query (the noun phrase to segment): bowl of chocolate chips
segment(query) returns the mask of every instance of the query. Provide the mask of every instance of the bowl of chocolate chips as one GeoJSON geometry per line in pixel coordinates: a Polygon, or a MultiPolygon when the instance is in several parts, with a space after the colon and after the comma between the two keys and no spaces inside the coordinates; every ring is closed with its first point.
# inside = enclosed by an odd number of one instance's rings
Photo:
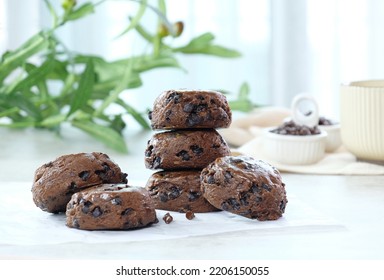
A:
{"type": "Polygon", "coordinates": [[[319,118],[318,126],[320,130],[323,130],[327,132],[326,148],[325,148],[327,153],[329,153],[333,152],[338,149],[341,145],[342,143],[340,129],[340,124],[328,118],[322,117],[319,118]]]}
{"type": "Polygon", "coordinates": [[[263,149],[265,153],[270,159],[283,164],[296,165],[307,165],[316,163],[324,157],[327,137],[327,132],[318,128],[319,119],[317,102],[310,96],[306,95],[297,95],[292,102],[292,120],[286,121],[280,126],[265,129],[263,137],[263,149]],[[300,108],[300,104],[305,102],[312,106],[310,110],[303,112],[300,108]]]}

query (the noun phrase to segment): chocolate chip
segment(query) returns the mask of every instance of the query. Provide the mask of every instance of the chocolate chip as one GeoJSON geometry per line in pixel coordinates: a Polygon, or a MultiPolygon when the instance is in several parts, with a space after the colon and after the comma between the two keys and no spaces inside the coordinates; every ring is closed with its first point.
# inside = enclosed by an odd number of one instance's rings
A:
{"type": "Polygon", "coordinates": [[[253,183],[250,190],[252,193],[260,193],[262,190],[261,186],[260,188],[256,183],[253,183]]]}
{"type": "Polygon", "coordinates": [[[180,99],[180,94],[174,91],[170,92],[170,93],[166,99],[165,103],[166,101],[166,105],[167,104],[173,100],[174,101],[174,105],[175,104],[179,103],[180,99]]]}
{"type": "Polygon", "coordinates": [[[69,190],[72,191],[76,189],[77,188],[78,188],[76,183],[75,182],[71,182],[69,186],[68,187],[69,190]]]}
{"type": "Polygon", "coordinates": [[[262,188],[268,191],[269,192],[273,189],[268,185],[264,183],[262,184],[262,188]]]}
{"type": "Polygon", "coordinates": [[[298,125],[292,121],[289,121],[284,123],[278,127],[272,130],[271,131],[271,132],[284,135],[298,135],[302,136],[309,135],[313,135],[320,134],[321,132],[318,128],[317,126],[313,127],[310,127],[302,125],[298,125]]]}
{"type": "Polygon", "coordinates": [[[148,119],[151,120],[152,120],[152,111],[149,111],[148,114],[148,119]]]}
{"type": "Polygon", "coordinates": [[[185,215],[188,220],[193,220],[191,219],[195,218],[195,216],[193,212],[191,211],[187,211],[185,215]]]}
{"type": "Polygon", "coordinates": [[[131,214],[133,211],[134,213],[134,209],[132,208],[127,208],[121,212],[122,217],[123,216],[131,214]]]}
{"type": "Polygon", "coordinates": [[[331,125],[333,125],[334,124],[332,120],[331,122],[331,120],[324,117],[319,117],[319,123],[317,124],[326,126],[331,125]]]}
{"type": "Polygon", "coordinates": [[[249,197],[250,197],[249,193],[245,192],[244,192],[240,194],[240,204],[246,206],[249,204],[248,201],[249,197]]]}
{"type": "Polygon", "coordinates": [[[159,198],[161,202],[167,202],[169,199],[168,195],[166,193],[162,192],[159,194],[159,198]]]}
{"type": "Polygon", "coordinates": [[[72,223],[72,226],[75,228],[80,228],[79,222],[78,219],[75,218],[72,223]]]}
{"type": "Polygon", "coordinates": [[[161,164],[161,157],[157,156],[156,156],[153,161],[152,164],[152,168],[157,169],[161,164]]]}
{"type": "Polygon", "coordinates": [[[170,115],[172,114],[172,110],[168,110],[165,115],[167,123],[168,122],[172,121],[171,120],[170,115]]]}
{"type": "Polygon", "coordinates": [[[197,105],[194,109],[195,110],[193,111],[198,113],[206,110],[208,106],[208,105],[204,103],[202,104],[197,105]]]}
{"type": "Polygon", "coordinates": [[[181,157],[183,161],[189,161],[191,158],[187,151],[183,150],[182,150],[176,154],[177,157],[181,157]]]}
{"type": "Polygon", "coordinates": [[[121,183],[127,183],[128,182],[127,178],[128,174],[126,173],[121,173],[121,179],[120,177],[121,183]]]}
{"type": "Polygon", "coordinates": [[[174,186],[172,188],[171,186],[169,193],[168,191],[168,195],[169,199],[174,199],[180,196],[181,192],[179,188],[174,186]]]}
{"type": "Polygon", "coordinates": [[[240,205],[235,198],[230,198],[226,200],[227,201],[222,202],[221,207],[223,210],[228,211],[229,211],[231,207],[234,210],[238,210],[240,209],[240,205]]]}
{"type": "Polygon", "coordinates": [[[215,180],[213,175],[209,175],[207,178],[207,183],[210,184],[215,184],[215,180]]]}
{"type": "Polygon", "coordinates": [[[187,197],[188,195],[188,200],[190,201],[194,201],[198,199],[201,195],[201,193],[199,192],[189,191],[187,197]]]}
{"type": "Polygon", "coordinates": [[[204,151],[204,149],[197,145],[191,145],[190,148],[194,154],[199,155],[203,153],[204,151]]]}
{"type": "Polygon", "coordinates": [[[279,208],[283,213],[285,211],[286,203],[283,199],[280,203],[279,208]]]}
{"type": "Polygon", "coordinates": [[[184,105],[183,110],[183,111],[187,113],[191,113],[194,109],[194,106],[196,105],[189,103],[188,103],[184,105]]]}
{"type": "Polygon", "coordinates": [[[169,224],[173,221],[173,217],[171,216],[169,212],[167,212],[163,217],[163,219],[166,224],[169,224]]]}
{"type": "Polygon", "coordinates": [[[102,215],[102,211],[101,211],[100,207],[95,207],[92,211],[92,216],[96,218],[102,215]]]}
{"type": "Polygon", "coordinates": [[[226,171],[224,174],[224,176],[226,180],[227,181],[233,178],[233,176],[230,171],[226,171]]]}
{"type": "Polygon", "coordinates": [[[121,205],[122,203],[122,201],[120,197],[116,197],[112,199],[111,202],[113,205],[121,205]]]}
{"type": "Polygon", "coordinates": [[[145,156],[148,157],[149,157],[153,154],[152,153],[154,147],[155,146],[152,145],[148,146],[145,152],[145,156]]]}
{"type": "Polygon", "coordinates": [[[81,203],[84,205],[82,209],[82,211],[85,215],[86,214],[89,212],[91,205],[92,207],[92,202],[84,200],[85,199],[81,199],[80,202],[81,203]]]}
{"type": "Polygon", "coordinates": [[[90,175],[90,172],[88,171],[83,171],[78,174],[78,175],[83,181],[87,181],[90,175]]]}
{"type": "Polygon", "coordinates": [[[110,179],[110,174],[108,174],[111,169],[109,165],[105,162],[101,164],[103,168],[102,170],[96,170],[95,173],[102,181],[103,183],[107,183],[110,179]]]}
{"type": "Polygon", "coordinates": [[[186,121],[188,126],[194,126],[202,122],[204,119],[201,117],[196,113],[192,112],[193,113],[189,114],[186,121]]]}
{"type": "Polygon", "coordinates": [[[230,163],[232,164],[236,164],[244,162],[241,158],[230,157],[229,160],[230,163]]]}

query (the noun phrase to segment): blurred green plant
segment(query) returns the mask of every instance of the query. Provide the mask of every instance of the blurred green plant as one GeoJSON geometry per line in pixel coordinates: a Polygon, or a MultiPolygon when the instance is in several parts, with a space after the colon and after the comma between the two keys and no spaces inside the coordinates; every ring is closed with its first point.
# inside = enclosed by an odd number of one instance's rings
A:
{"type": "MultiPolygon", "coordinates": [[[[170,23],[166,17],[166,0],[159,0],[157,7],[149,5],[146,0],[130,0],[139,3],[137,13],[130,18],[130,23],[118,36],[122,36],[134,29],[152,48],[151,52],[114,61],[108,61],[98,56],[77,53],[68,49],[56,35],[56,31],[62,26],[94,13],[97,6],[106,0],[95,3],[89,1],[77,7],[75,0],[62,0],[62,9],[58,12],[49,0],[44,0],[53,20],[52,27],[40,31],[15,50],[6,52],[2,56],[0,62],[0,121],[0,126],[15,128],[23,128],[30,127],[50,129],[59,133],[62,124],[67,123],[89,134],[119,152],[127,152],[127,147],[122,134],[126,125],[122,115],[129,114],[145,129],[151,129],[143,112],[139,112],[123,100],[120,95],[125,90],[142,86],[141,74],[152,69],[168,67],[181,68],[175,54],[204,54],[227,58],[235,58],[240,56],[240,52],[215,44],[213,33],[205,33],[191,40],[186,45],[175,47],[165,43],[164,38],[171,36],[177,38],[183,33],[183,22],[170,23]],[[141,19],[148,8],[159,18],[156,31],[150,32],[142,24],[141,19]],[[109,114],[105,111],[112,103],[124,109],[124,113],[109,114]],[[58,84],[57,90],[53,90],[52,83],[58,84]]],[[[237,100],[233,101],[233,109],[247,111],[253,106],[248,97],[249,90],[247,84],[242,84],[237,100]]]]}

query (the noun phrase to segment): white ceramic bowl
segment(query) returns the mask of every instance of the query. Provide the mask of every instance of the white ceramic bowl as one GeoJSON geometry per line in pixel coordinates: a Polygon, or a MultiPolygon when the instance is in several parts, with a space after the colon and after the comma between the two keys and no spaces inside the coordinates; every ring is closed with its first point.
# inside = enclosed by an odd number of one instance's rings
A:
{"type": "Polygon", "coordinates": [[[263,139],[263,149],[267,157],[279,163],[293,165],[307,165],[316,163],[324,157],[327,135],[326,131],[321,131],[321,133],[316,135],[297,136],[295,135],[283,135],[271,132],[275,128],[268,128],[264,130],[263,139]]]}
{"type": "Polygon", "coordinates": [[[360,160],[370,161],[384,163],[384,80],[373,80],[367,81],[352,82],[350,85],[341,85],[340,100],[341,107],[340,109],[341,137],[344,146],[360,160]]]}
{"type": "Polygon", "coordinates": [[[319,129],[327,132],[327,136],[326,145],[325,151],[329,153],[333,152],[338,149],[341,145],[342,143],[340,129],[340,124],[336,124],[332,125],[318,125],[319,129]]]}

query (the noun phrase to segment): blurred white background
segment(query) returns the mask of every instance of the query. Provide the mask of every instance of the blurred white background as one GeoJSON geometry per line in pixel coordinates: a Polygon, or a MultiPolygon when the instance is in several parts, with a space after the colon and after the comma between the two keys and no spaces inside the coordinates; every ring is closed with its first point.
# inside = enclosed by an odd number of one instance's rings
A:
{"type": "MultiPolygon", "coordinates": [[[[313,94],[318,100],[322,114],[338,119],[339,107],[339,84],[354,80],[384,78],[384,1],[376,0],[297,0],[293,1],[279,0],[166,0],[168,16],[171,21],[183,21],[185,25],[184,34],[177,40],[184,43],[193,37],[206,32],[214,33],[218,44],[241,51],[243,57],[235,59],[224,59],[200,55],[180,56],[180,61],[188,73],[175,69],[154,70],[143,75],[144,86],[128,92],[127,97],[133,106],[144,109],[150,107],[154,98],[164,89],[178,88],[223,89],[236,93],[241,83],[245,81],[250,84],[252,100],[257,104],[289,106],[292,98],[296,93],[305,92],[313,94]]],[[[139,4],[128,0],[110,0],[100,5],[94,14],[82,20],[69,24],[60,30],[59,35],[71,50],[101,55],[108,59],[117,59],[140,53],[146,48],[145,44],[137,40],[138,36],[133,32],[119,39],[114,39],[128,24],[128,16],[135,14],[139,4]]],[[[0,0],[0,52],[17,47],[42,27],[50,25],[51,19],[43,0],[0,0]]],[[[148,10],[145,15],[145,21],[156,23],[154,15],[148,10]]],[[[60,8],[60,1],[56,1],[56,6],[60,8]]],[[[85,0],[78,0],[78,4],[83,4],[85,0]]],[[[157,0],[150,0],[155,5],[157,0]]]]}

